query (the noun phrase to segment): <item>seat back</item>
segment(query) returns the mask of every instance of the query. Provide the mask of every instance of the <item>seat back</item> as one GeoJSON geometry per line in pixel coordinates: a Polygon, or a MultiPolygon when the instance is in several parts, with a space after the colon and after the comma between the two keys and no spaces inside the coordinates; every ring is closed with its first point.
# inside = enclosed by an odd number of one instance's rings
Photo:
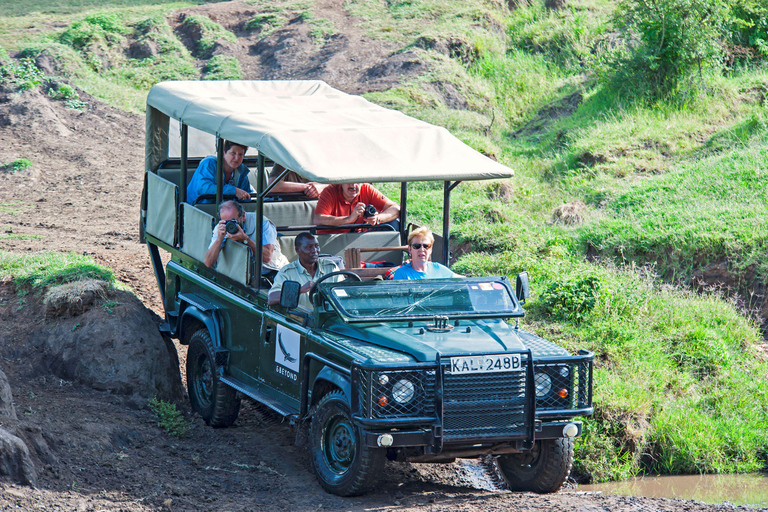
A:
{"type": "Polygon", "coordinates": [[[248,285],[251,278],[251,252],[248,247],[241,243],[228,240],[219,254],[217,262],[216,270],[220,273],[241,284],[248,285]]]}
{"type": "MultiPolygon", "coordinates": [[[[157,174],[161,177],[173,183],[178,185],[180,182],[181,169],[178,167],[162,167],[157,170],[157,174]]],[[[196,167],[191,167],[187,169],[187,183],[190,182],[194,174],[196,167]]]]}
{"type": "Polygon", "coordinates": [[[283,201],[265,202],[263,211],[265,216],[273,222],[278,228],[286,226],[298,226],[313,225],[313,220],[314,212],[317,202],[316,200],[302,200],[298,201],[283,201]]]}
{"type": "Polygon", "coordinates": [[[180,243],[180,250],[184,253],[200,261],[204,261],[205,255],[210,244],[213,228],[216,222],[215,218],[207,213],[187,203],[181,203],[182,233],[182,237],[180,243]]]}
{"type": "Polygon", "coordinates": [[[170,245],[175,247],[177,228],[177,214],[179,198],[178,186],[171,182],[151,172],[146,172],[147,184],[147,211],[145,232],[170,245]]]}
{"type": "MultiPolygon", "coordinates": [[[[345,249],[352,248],[395,247],[400,245],[399,233],[392,231],[380,231],[376,232],[353,233],[331,234],[322,234],[317,236],[322,253],[341,257],[343,262],[345,249]]],[[[399,250],[364,252],[364,261],[388,261],[398,265],[403,262],[403,252],[399,250]]],[[[287,235],[279,237],[280,249],[289,261],[295,260],[297,256],[294,248],[295,236],[287,235]]]]}

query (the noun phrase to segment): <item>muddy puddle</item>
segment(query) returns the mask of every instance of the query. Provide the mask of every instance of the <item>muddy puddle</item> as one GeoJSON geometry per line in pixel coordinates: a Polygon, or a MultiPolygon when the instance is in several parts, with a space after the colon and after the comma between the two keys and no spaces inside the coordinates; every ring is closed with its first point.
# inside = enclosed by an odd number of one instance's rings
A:
{"type": "Polygon", "coordinates": [[[758,507],[768,507],[768,475],[762,474],[748,474],[746,475],[695,475],[648,477],[640,477],[626,481],[587,485],[579,485],[576,491],[593,492],[601,492],[607,494],[617,494],[631,496],[674,498],[699,501],[712,504],[727,502],[739,505],[746,505],[758,507]]]}

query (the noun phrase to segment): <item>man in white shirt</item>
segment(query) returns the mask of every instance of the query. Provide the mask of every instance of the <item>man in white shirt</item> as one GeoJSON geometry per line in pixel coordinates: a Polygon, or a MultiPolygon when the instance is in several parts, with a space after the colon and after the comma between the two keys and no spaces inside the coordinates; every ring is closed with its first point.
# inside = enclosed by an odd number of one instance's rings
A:
{"type": "MultiPolygon", "coordinates": [[[[239,202],[230,200],[221,203],[219,207],[219,214],[220,220],[213,230],[211,242],[205,256],[204,263],[209,267],[214,267],[221,251],[227,240],[243,243],[256,253],[257,245],[255,241],[257,225],[257,214],[253,212],[245,212],[239,202]],[[226,222],[234,219],[237,223],[237,231],[233,233],[227,233],[226,222]]],[[[264,216],[262,226],[262,252],[263,274],[272,270],[277,271],[288,263],[287,258],[280,252],[276,229],[273,223],[264,216]]]]}
{"type": "MultiPolygon", "coordinates": [[[[324,258],[319,258],[320,246],[316,237],[307,232],[302,232],[295,238],[295,248],[298,258],[280,269],[268,294],[269,305],[278,305],[280,300],[282,284],[286,281],[297,281],[301,286],[299,304],[311,310],[312,306],[309,300],[308,293],[317,280],[321,277],[329,273],[340,270],[332,260],[324,258]]],[[[336,276],[329,279],[335,280],[336,276]]]]}

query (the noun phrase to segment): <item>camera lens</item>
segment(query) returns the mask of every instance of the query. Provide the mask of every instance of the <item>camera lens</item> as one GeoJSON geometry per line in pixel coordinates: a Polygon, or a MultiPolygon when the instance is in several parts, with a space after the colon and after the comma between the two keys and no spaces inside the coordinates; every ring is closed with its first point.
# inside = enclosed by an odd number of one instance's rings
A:
{"type": "Polygon", "coordinates": [[[370,204],[365,207],[364,213],[364,217],[371,217],[376,216],[378,212],[374,205],[370,204]]]}
{"type": "Polygon", "coordinates": [[[236,234],[238,231],[238,224],[236,220],[232,219],[226,221],[225,230],[226,228],[227,233],[232,234],[236,234]]]}

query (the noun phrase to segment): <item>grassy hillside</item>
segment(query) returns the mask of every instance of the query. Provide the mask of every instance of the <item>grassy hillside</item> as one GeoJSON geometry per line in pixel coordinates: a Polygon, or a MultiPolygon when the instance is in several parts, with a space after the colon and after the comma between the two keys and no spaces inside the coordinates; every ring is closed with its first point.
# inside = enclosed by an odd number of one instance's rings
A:
{"type": "MultiPolygon", "coordinates": [[[[521,270],[530,271],[534,296],[530,302],[525,326],[572,349],[587,348],[596,352],[595,416],[587,421],[583,438],[577,444],[577,472],[594,480],[622,478],[643,471],[664,473],[768,470],[768,363],[757,324],[767,282],[768,200],[768,69],[760,3],[738,0],[732,13],[757,21],[745,32],[732,31],[721,55],[670,84],[638,66],[651,58],[620,44],[621,25],[613,18],[616,3],[606,0],[571,0],[563,10],[547,10],[541,2],[509,12],[506,2],[491,0],[349,0],[346,7],[361,19],[369,36],[394,42],[428,65],[428,71],[386,91],[367,95],[371,100],[448,128],[473,147],[515,169],[516,177],[508,182],[464,183],[454,193],[452,216],[456,246],[463,249],[456,267],[460,273],[514,275],[521,270]]],[[[0,46],[32,56],[49,53],[80,88],[126,109],[140,110],[148,87],[160,79],[204,76],[207,72],[169,29],[161,14],[191,3],[131,2],[131,6],[106,1],[68,5],[59,1],[56,13],[2,10],[0,46]],[[127,59],[118,49],[128,33],[162,43],[163,50],[151,59],[127,59]],[[33,39],[14,38],[14,28],[33,23],[51,28],[33,39]]],[[[292,17],[311,10],[312,2],[253,2],[253,27],[267,36],[292,17]]],[[[442,190],[433,184],[414,184],[408,211],[420,221],[439,228],[442,190]]],[[[228,38],[215,27],[209,26],[213,38],[228,38]]]]}

